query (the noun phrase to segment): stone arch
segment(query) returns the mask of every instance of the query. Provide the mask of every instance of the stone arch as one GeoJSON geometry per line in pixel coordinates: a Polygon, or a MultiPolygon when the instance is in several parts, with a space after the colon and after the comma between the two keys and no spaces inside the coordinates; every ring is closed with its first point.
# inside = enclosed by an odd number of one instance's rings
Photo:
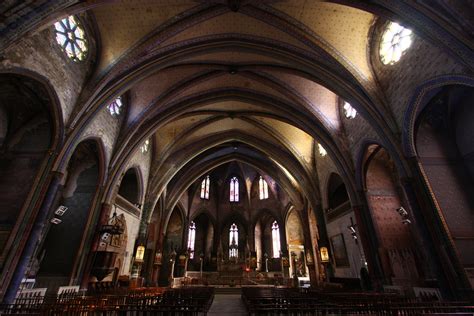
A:
{"type": "MultiPolygon", "coordinates": [[[[8,284],[15,268],[9,266],[17,263],[18,257],[31,233],[39,230],[28,225],[22,225],[36,216],[46,192],[45,188],[52,178],[49,174],[54,155],[62,140],[63,134],[62,114],[57,94],[46,78],[34,72],[20,68],[14,68],[7,71],[0,71],[0,138],[1,153],[0,158],[0,188],[4,197],[1,204],[2,214],[0,220],[0,260],[4,273],[0,274],[1,292],[5,293],[7,288],[15,289],[19,285],[18,278],[22,278],[25,271],[23,266],[15,271],[14,285],[8,284]]],[[[31,256],[33,248],[29,246],[26,256],[31,256]]],[[[9,291],[9,295],[14,292],[9,291]]]]}
{"type": "Polygon", "coordinates": [[[474,216],[472,210],[474,206],[474,200],[472,193],[474,186],[474,165],[472,157],[474,150],[472,120],[474,116],[472,105],[474,101],[474,85],[461,84],[454,85],[444,85],[431,91],[431,98],[426,104],[419,104],[420,111],[416,118],[413,133],[414,149],[425,184],[430,194],[442,223],[456,252],[462,267],[466,273],[472,286],[474,285],[474,255],[471,250],[474,245],[474,237],[472,237],[472,227],[474,227],[474,216]]]}
{"type": "Polygon", "coordinates": [[[406,203],[400,191],[400,182],[396,166],[387,150],[381,146],[373,144],[367,147],[363,169],[364,171],[364,187],[369,210],[374,226],[376,234],[370,238],[376,238],[379,246],[379,254],[385,277],[384,283],[405,286],[414,285],[418,282],[419,272],[419,261],[414,247],[413,236],[408,223],[404,222],[404,217],[400,215],[397,209],[402,206],[407,207],[406,203]]]}
{"type": "Polygon", "coordinates": [[[305,263],[305,250],[304,252],[305,238],[303,228],[303,222],[300,213],[292,206],[287,213],[285,229],[286,239],[288,244],[288,248],[289,254],[292,259],[290,262],[290,275],[292,276],[295,274],[300,277],[304,277],[308,276],[305,263]]]}
{"type": "Polygon", "coordinates": [[[66,284],[78,283],[83,267],[83,261],[87,255],[85,245],[94,233],[97,220],[95,209],[97,195],[103,173],[103,157],[100,143],[93,139],[88,139],[77,145],[67,165],[65,181],[57,199],[56,206],[63,205],[69,208],[67,212],[59,218],[62,222],[50,226],[38,253],[39,269],[37,275],[38,285],[47,287],[51,290],[66,284]]]}
{"type": "Polygon", "coordinates": [[[123,177],[118,190],[118,194],[134,205],[136,206],[141,204],[143,192],[143,182],[141,174],[139,168],[134,167],[128,169],[125,173],[123,177]]]}
{"type": "Polygon", "coordinates": [[[3,195],[1,203],[2,215],[0,219],[0,255],[12,246],[18,220],[24,216],[25,209],[31,201],[33,193],[37,190],[41,175],[46,171],[45,164],[54,148],[56,136],[56,119],[52,110],[53,102],[47,89],[42,83],[32,78],[16,74],[0,74],[0,118],[1,122],[0,131],[0,139],[2,151],[0,155],[0,190],[3,195]]]}
{"type": "Polygon", "coordinates": [[[327,198],[328,204],[328,208],[334,210],[338,209],[338,208],[347,206],[350,207],[350,201],[346,186],[342,178],[336,173],[331,173],[327,180],[326,189],[327,198]]]}
{"type": "Polygon", "coordinates": [[[278,260],[280,257],[280,253],[273,253],[273,245],[272,224],[276,221],[279,227],[280,250],[286,249],[286,245],[283,244],[285,239],[282,235],[284,233],[284,223],[279,215],[267,209],[262,209],[257,212],[252,227],[254,232],[255,244],[255,248],[257,259],[257,269],[265,272],[265,253],[268,259],[268,271],[280,271],[281,267],[278,260]]]}
{"type": "MultiPolygon", "coordinates": [[[[199,270],[200,256],[203,255],[203,269],[208,270],[210,269],[212,255],[216,253],[215,244],[215,234],[216,230],[215,223],[213,219],[208,212],[203,210],[192,219],[196,226],[196,231],[194,249],[194,255],[190,262],[191,264],[188,263],[188,269],[193,270],[199,270]]],[[[189,238],[188,231],[187,233],[189,238]]]]}

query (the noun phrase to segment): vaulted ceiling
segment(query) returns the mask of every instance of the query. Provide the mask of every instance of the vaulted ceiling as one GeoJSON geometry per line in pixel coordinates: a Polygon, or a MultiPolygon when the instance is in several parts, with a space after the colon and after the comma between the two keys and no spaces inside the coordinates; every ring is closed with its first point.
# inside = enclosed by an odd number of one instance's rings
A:
{"type": "MultiPolygon", "coordinates": [[[[152,139],[152,163],[147,196],[159,197],[162,192],[170,191],[171,207],[191,183],[210,170],[229,161],[241,161],[267,173],[277,180],[296,204],[303,204],[305,198],[319,200],[315,162],[318,143],[322,144],[347,183],[354,182],[354,168],[341,118],[340,108],[343,101],[349,101],[380,138],[390,143],[397,132],[397,126],[372,71],[370,55],[371,28],[379,17],[397,18],[409,4],[403,2],[397,7],[378,1],[359,2],[354,1],[278,0],[171,0],[93,1],[62,0],[56,2],[38,1],[29,8],[23,6],[23,13],[30,16],[22,22],[19,12],[5,18],[5,25],[17,24],[17,34],[48,27],[56,20],[70,14],[77,14],[90,23],[89,32],[95,39],[94,62],[77,104],[65,123],[71,131],[71,138],[81,133],[87,124],[112,100],[122,94],[126,102],[127,112],[109,164],[112,178],[118,178],[126,163],[146,139],[152,139]],[[31,19],[30,9],[38,15],[31,19]]],[[[421,4],[414,12],[430,17],[423,26],[410,16],[406,21],[413,24],[432,41],[443,41],[434,33],[429,35],[429,27],[437,18],[421,4]]],[[[14,32],[0,26],[0,33],[5,35],[0,45],[14,41],[14,32]]],[[[456,48],[467,44],[453,39],[459,30],[450,29],[452,52],[458,55],[456,48]]],[[[471,56],[461,56],[468,65],[471,56]]]]}

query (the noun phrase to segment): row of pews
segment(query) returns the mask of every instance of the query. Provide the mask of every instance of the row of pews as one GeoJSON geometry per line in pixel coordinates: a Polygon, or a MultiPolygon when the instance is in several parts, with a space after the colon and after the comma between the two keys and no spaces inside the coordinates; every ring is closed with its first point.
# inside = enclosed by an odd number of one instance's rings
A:
{"type": "Polygon", "coordinates": [[[329,293],[314,291],[300,291],[296,289],[282,288],[253,288],[242,288],[242,299],[250,315],[474,315],[474,305],[469,302],[458,302],[430,301],[418,298],[407,298],[399,295],[378,293],[329,293]]]}
{"type": "Polygon", "coordinates": [[[206,315],[212,303],[214,296],[214,289],[207,287],[197,287],[195,288],[176,289],[164,288],[146,288],[131,290],[126,293],[82,295],[76,293],[52,296],[23,298],[10,305],[0,305],[0,315],[119,315],[206,315]]]}

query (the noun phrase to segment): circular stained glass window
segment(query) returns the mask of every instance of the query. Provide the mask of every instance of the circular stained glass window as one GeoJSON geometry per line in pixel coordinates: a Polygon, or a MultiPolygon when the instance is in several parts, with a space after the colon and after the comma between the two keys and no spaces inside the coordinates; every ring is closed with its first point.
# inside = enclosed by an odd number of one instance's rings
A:
{"type": "Polygon", "coordinates": [[[412,31],[394,22],[392,22],[387,25],[387,27],[382,36],[379,53],[381,60],[383,64],[388,65],[394,64],[399,61],[401,57],[404,53],[410,46],[412,42],[412,31]]]}
{"type": "Polygon", "coordinates": [[[84,30],[80,25],[76,17],[70,16],[59,21],[54,24],[56,34],[56,38],[57,42],[65,52],[69,58],[70,58],[74,61],[82,61],[86,58],[88,49],[87,42],[84,30]]]}

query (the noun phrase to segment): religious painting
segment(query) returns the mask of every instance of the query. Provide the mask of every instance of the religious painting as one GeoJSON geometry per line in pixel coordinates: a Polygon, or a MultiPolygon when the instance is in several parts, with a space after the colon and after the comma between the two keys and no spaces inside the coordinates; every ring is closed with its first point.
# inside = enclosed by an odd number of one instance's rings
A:
{"type": "Polygon", "coordinates": [[[330,238],[332,247],[334,260],[337,267],[348,267],[349,265],[349,261],[343,235],[341,233],[330,238]]]}

